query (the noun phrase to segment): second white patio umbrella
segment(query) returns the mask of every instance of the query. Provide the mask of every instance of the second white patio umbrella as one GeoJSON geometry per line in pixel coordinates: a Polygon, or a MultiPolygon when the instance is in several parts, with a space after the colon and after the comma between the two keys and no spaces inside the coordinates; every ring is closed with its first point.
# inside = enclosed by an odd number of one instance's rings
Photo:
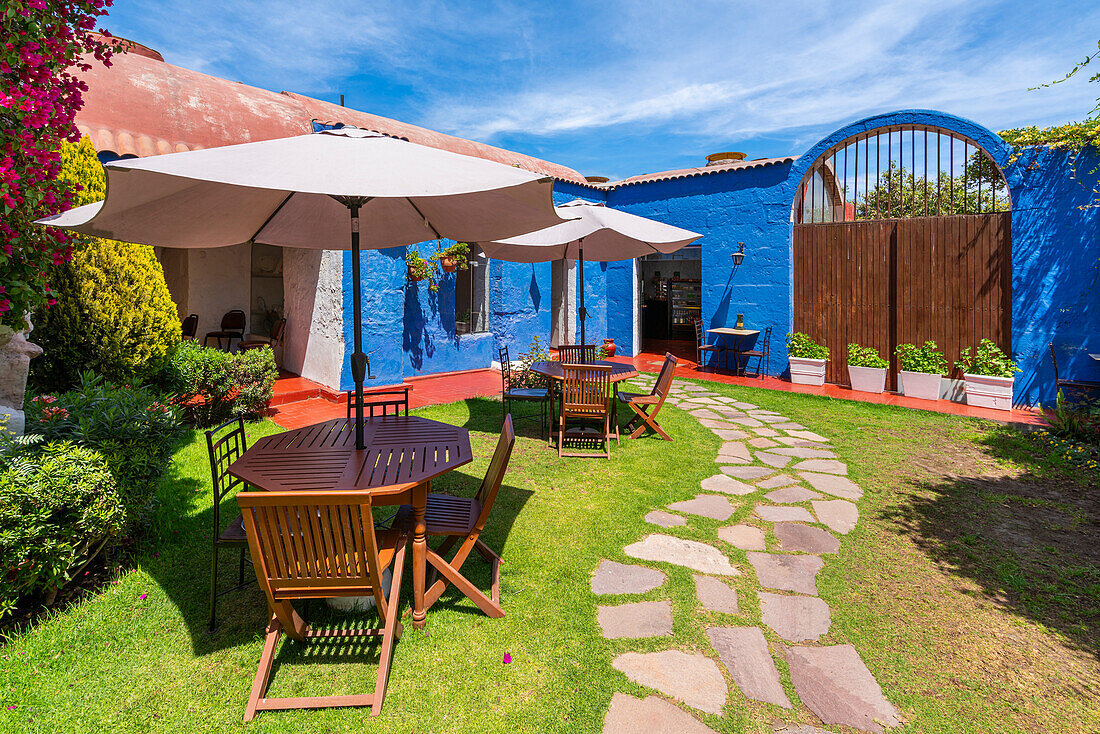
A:
{"type": "Polygon", "coordinates": [[[561,223],[552,205],[552,179],[526,170],[391,138],[371,131],[346,128],[287,138],[106,163],[108,194],[106,200],[64,212],[39,222],[108,239],[176,248],[207,248],[251,242],[314,249],[351,249],[353,271],[354,351],[350,360],[357,396],[356,445],[363,448],[362,388],[366,370],[361,331],[360,250],[400,246],[443,237],[469,242],[507,237],[561,223]]]}
{"type": "Polygon", "coordinates": [[[577,259],[580,269],[579,313],[581,321],[581,344],[585,344],[585,321],[583,264],[585,260],[603,262],[631,259],[654,253],[670,254],[700,238],[701,234],[607,207],[602,204],[578,199],[555,207],[565,221],[540,230],[500,240],[478,243],[489,257],[514,262],[531,263],[567,259],[577,259]]]}

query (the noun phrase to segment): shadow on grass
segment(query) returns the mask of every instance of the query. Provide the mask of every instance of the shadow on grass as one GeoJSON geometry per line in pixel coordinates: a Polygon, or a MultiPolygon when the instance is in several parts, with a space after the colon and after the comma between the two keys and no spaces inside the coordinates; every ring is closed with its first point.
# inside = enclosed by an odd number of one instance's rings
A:
{"type": "MultiPolygon", "coordinates": [[[[213,523],[212,492],[207,468],[193,457],[188,470],[181,469],[182,462],[173,463],[169,477],[158,497],[159,504],[143,546],[148,549],[138,560],[138,565],[154,579],[174,604],[187,627],[194,654],[199,656],[253,642],[262,632],[268,621],[267,603],[256,583],[219,597],[217,607],[217,629],[211,634],[208,630],[213,523]]],[[[533,492],[509,485],[506,478],[481,539],[501,553],[517,517],[533,492]]],[[[350,614],[331,611],[321,601],[304,605],[296,603],[306,620],[319,625],[338,624],[349,620],[366,625],[369,619],[378,619],[374,613],[350,614]]],[[[434,480],[431,491],[469,497],[476,494],[482,475],[456,470],[434,480]]],[[[494,402],[471,400],[469,430],[496,435],[499,430],[499,413],[494,413],[495,421],[488,417],[494,402]]],[[[238,550],[229,549],[219,551],[219,591],[237,586],[238,550]]],[[[473,553],[461,572],[480,589],[488,590],[491,580],[490,566],[473,553]]],[[[480,614],[479,610],[450,586],[437,604],[480,614]]],[[[496,443],[473,435],[474,455],[487,459],[496,443]]],[[[223,524],[240,513],[234,497],[225,498],[220,508],[223,524]]],[[[402,607],[408,606],[412,598],[411,558],[402,585],[402,607]]],[[[246,561],[244,579],[254,578],[254,571],[246,561]]],[[[387,518],[395,508],[380,508],[387,518]]]]}
{"type": "Polygon", "coordinates": [[[1100,543],[1097,539],[1100,528],[1100,483],[1095,476],[1078,476],[1076,482],[1055,466],[1042,447],[1025,450],[1016,442],[1029,440],[1006,430],[992,434],[984,440],[991,453],[1027,465],[1025,472],[1014,476],[996,476],[988,473],[962,471],[973,476],[945,475],[911,482],[915,490],[907,503],[885,515],[906,530],[930,558],[976,583],[986,597],[1013,612],[1062,633],[1073,646],[1100,658],[1100,543]]]}

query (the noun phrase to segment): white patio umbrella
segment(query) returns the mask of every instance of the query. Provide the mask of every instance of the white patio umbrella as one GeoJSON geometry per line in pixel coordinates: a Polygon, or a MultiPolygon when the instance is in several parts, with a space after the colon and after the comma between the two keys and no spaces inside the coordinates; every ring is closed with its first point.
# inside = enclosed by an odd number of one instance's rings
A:
{"type": "Polygon", "coordinates": [[[565,221],[540,230],[500,240],[478,243],[489,257],[515,262],[529,263],[568,259],[578,259],[580,270],[579,312],[581,321],[581,344],[585,344],[585,321],[583,264],[585,260],[603,262],[631,259],[654,253],[670,254],[700,238],[701,234],[607,207],[602,204],[578,199],[555,207],[565,221]]]}
{"type": "Polygon", "coordinates": [[[502,238],[561,223],[552,205],[552,179],[526,170],[391,138],[371,131],[345,128],[273,140],[106,163],[108,197],[104,201],[70,210],[38,222],[98,237],[177,248],[202,248],[235,245],[248,242],[314,249],[351,249],[354,274],[354,350],[351,363],[359,405],[356,411],[356,444],[363,448],[362,388],[366,370],[361,331],[360,250],[406,245],[443,236],[465,242],[502,238]]]}

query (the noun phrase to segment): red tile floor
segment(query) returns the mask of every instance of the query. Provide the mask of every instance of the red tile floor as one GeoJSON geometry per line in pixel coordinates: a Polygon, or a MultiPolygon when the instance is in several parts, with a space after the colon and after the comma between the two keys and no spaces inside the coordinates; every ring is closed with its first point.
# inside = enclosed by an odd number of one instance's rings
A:
{"type": "MultiPolygon", "coordinates": [[[[846,387],[828,384],[820,387],[796,385],[774,377],[761,378],[738,376],[726,369],[698,368],[692,342],[676,341],[662,342],[646,341],[644,352],[634,358],[616,357],[615,361],[634,364],[640,370],[655,372],[661,368],[666,350],[679,358],[676,375],[680,377],[790,392],[817,394],[839,399],[894,405],[908,408],[1032,425],[1045,425],[1042,413],[1034,409],[1015,409],[1010,412],[978,408],[945,400],[925,401],[891,393],[878,395],[853,391],[846,387]]],[[[335,392],[299,376],[284,373],[277,382],[269,415],[277,424],[290,429],[344,416],[346,411],[343,393],[335,392]]],[[[404,383],[410,386],[410,408],[452,402],[478,396],[498,395],[501,388],[500,373],[490,368],[409,378],[404,383]]]]}

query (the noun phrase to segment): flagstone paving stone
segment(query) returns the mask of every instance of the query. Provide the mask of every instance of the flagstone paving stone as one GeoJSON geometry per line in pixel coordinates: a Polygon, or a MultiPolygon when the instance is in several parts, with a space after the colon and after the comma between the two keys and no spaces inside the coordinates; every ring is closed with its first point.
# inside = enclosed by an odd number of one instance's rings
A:
{"type": "Polygon", "coordinates": [[[759,437],[750,440],[748,443],[755,448],[770,448],[780,446],[777,442],[766,437],[759,437]]]}
{"type": "Polygon", "coordinates": [[[625,555],[642,560],[662,562],[682,566],[710,574],[737,576],[740,572],[732,565],[727,557],[714,547],[703,543],[657,534],[653,534],[640,541],[624,548],[625,555]]]}
{"type": "MultiPolygon", "coordinates": [[[[733,495],[748,495],[758,490],[754,487],[724,474],[718,474],[703,480],[700,485],[702,489],[710,491],[716,491],[733,495]]],[[[722,467],[724,469],[731,467],[722,467]]]]}
{"type": "Polygon", "coordinates": [[[772,452],[790,456],[797,458],[836,458],[835,452],[804,446],[779,447],[772,452]]]}
{"type": "Polygon", "coordinates": [[[762,427],[764,424],[760,421],[754,418],[748,417],[742,418],[734,418],[729,420],[733,423],[748,427],[762,427]]]}
{"type": "Polygon", "coordinates": [[[782,687],[779,675],[762,632],[759,627],[717,627],[706,630],[711,644],[738,687],[747,698],[774,704],[788,709],[793,707],[782,687]]]}
{"type": "Polygon", "coordinates": [[[858,507],[850,501],[842,500],[816,501],[811,502],[815,514],[820,522],[836,532],[846,534],[854,528],[858,521],[858,507]]]}
{"type": "Polygon", "coordinates": [[[758,482],[757,486],[763,489],[772,489],[798,483],[799,479],[786,474],[779,474],[758,482]]]}
{"type": "Polygon", "coordinates": [[[739,440],[749,438],[749,434],[739,430],[718,429],[711,431],[721,439],[726,441],[733,440],[739,440]]]}
{"type": "Polygon", "coordinates": [[[863,495],[862,489],[848,478],[831,474],[806,471],[799,471],[799,475],[817,490],[843,499],[856,500],[860,499],[863,495]]]}
{"type": "Polygon", "coordinates": [[[799,507],[764,505],[756,505],[755,510],[756,514],[761,518],[770,522],[782,522],[797,521],[816,522],[816,520],[805,508],[799,507]]]}
{"type": "Polygon", "coordinates": [[[790,420],[773,424],[774,428],[785,430],[806,430],[806,427],[790,420]]]}
{"type": "Polygon", "coordinates": [[[693,579],[696,585],[696,594],[698,602],[706,609],[716,612],[730,614],[735,614],[739,613],[737,591],[721,580],[709,576],[694,574],[693,579]]]}
{"type": "Polygon", "coordinates": [[[753,428],[754,433],[762,437],[773,437],[778,439],[779,432],[771,428],[764,426],[753,428]]]}
{"type": "Polygon", "coordinates": [[[787,552],[799,552],[815,554],[829,554],[838,552],[841,543],[837,538],[824,529],[791,522],[779,522],[774,525],[773,530],[780,543],[780,550],[787,552]]]}
{"type": "Polygon", "coordinates": [[[722,405],[710,397],[693,396],[684,401],[690,405],[696,406],[696,404],[711,406],[722,405]]]}
{"type": "Polygon", "coordinates": [[[848,475],[848,469],[846,464],[837,460],[813,458],[801,461],[792,468],[797,471],[807,471],[820,472],[838,475],[848,475]]]}
{"type": "Polygon", "coordinates": [[[765,451],[758,451],[756,454],[756,458],[764,463],[777,468],[783,468],[792,461],[792,457],[775,454],[765,451]]]}
{"type": "Polygon", "coordinates": [[[692,392],[703,392],[707,391],[707,388],[703,386],[688,383],[682,385],[679,389],[692,392]]]}
{"type": "Polygon", "coordinates": [[[671,601],[661,601],[629,603],[616,606],[598,606],[597,621],[601,628],[601,634],[607,639],[616,639],[627,638],[636,639],[672,635],[671,601]]]}
{"type": "Polygon", "coordinates": [[[752,480],[767,476],[775,472],[773,468],[759,467],[721,467],[723,473],[736,478],[752,480]]]}
{"type": "Polygon", "coordinates": [[[735,442],[725,442],[719,449],[716,461],[724,461],[724,457],[732,457],[741,460],[746,463],[751,462],[751,457],[748,449],[744,443],[733,441],[735,442]]]}
{"type": "Polygon", "coordinates": [[[762,551],[766,549],[765,532],[759,528],[748,525],[741,524],[739,525],[723,527],[718,530],[718,538],[742,550],[753,550],[762,551]]]}
{"type": "Polygon", "coordinates": [[[645,517],[645,521],[662,527],[683,526],[687,523],[686,519],[680,516],[669,513],[659,510],[655,510],[648,513],[645,517]]]}
{"type": "Polygon", "coordinates": [[[716,407],[715,410],[723,417],[729,419],[746,417],[743,412],[730,408],[722,408],[716,407]]]}
{"type": "Polygon", "coordinates": [[[782,555],[751,551],[746,554],[750,563],[754,568],[761,585],[771,589],[790,591],[817,596],[816,575],[823,566],[822,558],[810,555],[782,555]]]}
{"type": "Polygon", "coordinates": [[[782,595],[758,591],[761,606],[763,623],[789,642],[815,641],[828,632],[831,626],[831,615],[828,605],[818,597],[795,595],[782,595]]]}
{"type": "Polygon", "coordinates": [[[604,722],[603,734],[673,734],[715,734],[714,730],[706,726],[673,704],[657,696],[652,696],[642,699],[620,693],[615,693],[604,722]]]}
{"type": "Polygon", "coordinates": [[[718,396],[717,394],[712,392],[706,391],[696,392],[695,395],[697,397],[702,397],[717,398],[718,396]]]}
{"type": "Polygon", "coordinates": [[[783,504],[790,504],[804,502],[815,499],[821,499],[822,495],[800,486],[792,486],[775,490],[765,495],[764,498],[772,502],[783,504]]]}
{"type": "Polygon", "coordinates": [[[774,734],[834,734],[834,733],[814,726],[793,724],[783,729],[775,730],[774,734]]]}
{"type": "Polygon", "coordinates": [[[744,410],[752,410],[757,409],[757,406],[753,404],[745,402],[733,402],[734,407],[744,410]]]}
{"type": "Polygon", "coordinates": [[[732,422],[716,419],[699,419],[700,424],[707,428],[726,430],[737,430],[737,425],[732,422]]]}
{"type": "Polygon", "coordinates": [[[822,647],[792,647],[787,650],[786,657],[790,668],[791,680],[801,701],[827,725],[847,725],[878,734],[884,731],[884,726],[896,726],[900,724],[897,710],[886,700],[879,685],[851,645],[838,645],[822,647]]]}
{"type": "Polygon", "coordinates": [[[827,443],[828,439],[814,432],[807,430],[789,430],[788,432],[791,437],[819,443],[827,443]]]}
{"type": "Polygon", "coordinates": [[[817,442],[812,441],[802,438],[796,438],[789,436],[776,436],[776,440],[793,447],[832,448],[817,442]]]}
{"type": "Polygon", "coordinates": [[[735,508],[726,498],[711,494],[701,494],[692,499],[668,504],[669,509],[680,512],[702,516],[721,521],[728,519],[733,513],[735,508]]]}
{"type": "Polygon", "coordinates": [[[704,408],[700,408],[690,411],[690,414],[697,418],[703,419],[720,420],[721,416],[710,409],[704,408]]]}
{"type": "Polygon", "coordinates": [[[635,565],[623,564],[608,560],[602,560],[597,568],[591,583],[591,589],[593,593],[598,595],[619,594],[642,594],[659,587],[666,583],[667,577],[664,573],[658,570],[635,565]]]}
{"type": "Polygon", "coordinates": [[[720,670],[714,661],[701,654],[688,654],[678,650],[667,651],[642,654],[630,652],[619,655],[612,661],[612,665],[634,682],[656,690],[687,705],[707,713],[721,714],[729,692],[720,670]]]}

